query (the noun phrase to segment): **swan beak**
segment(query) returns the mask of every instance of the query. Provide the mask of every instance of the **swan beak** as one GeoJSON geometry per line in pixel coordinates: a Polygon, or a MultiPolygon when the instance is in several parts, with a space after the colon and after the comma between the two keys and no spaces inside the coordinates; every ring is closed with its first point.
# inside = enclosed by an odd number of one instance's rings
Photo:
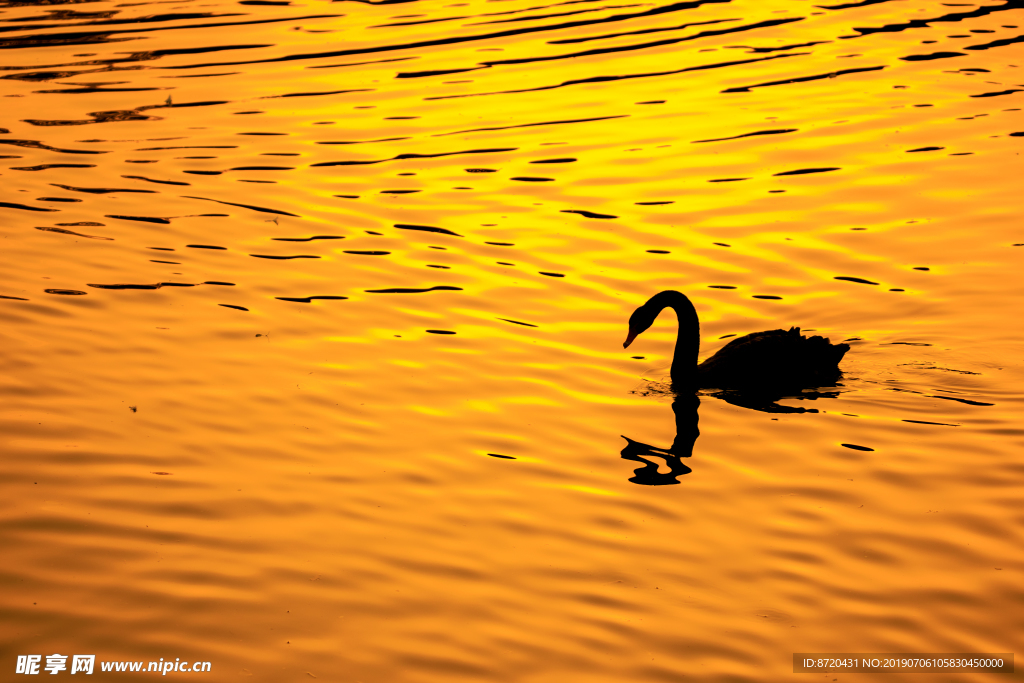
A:
{"type": "Polygon", "coordinates": [[[623,345],[624,349],[629,347],[629,345],[633,342],[637,335],[637,333],[631,330],[628,335],[626,340],[623,345]]]}

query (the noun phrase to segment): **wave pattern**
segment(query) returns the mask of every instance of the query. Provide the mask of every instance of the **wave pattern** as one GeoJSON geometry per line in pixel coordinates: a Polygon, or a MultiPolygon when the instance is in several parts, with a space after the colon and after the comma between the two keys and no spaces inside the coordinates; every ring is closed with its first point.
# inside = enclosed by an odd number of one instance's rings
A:
{"type": "Polygon", "coordinates": [[[1024,123],[1024,5],[1018,0],[973,4],[880,0],[821,5],[765,0],[625,1],[242,0],[238,2],[0,0],[0,365],[5,662],[28,653],[94,653],[103,660],[202,659],[224,676],[408,682],[443,680],[760,681],[789,674],[793,652],[1004,652],[1022,649],[1020,619],[1013,610],[1022,576],[1021,336],[1009,321],[1021,305],[1019,194],[1024,123]],[[796,325],[850,344],[841,385],[759,406],[719,393],[686,410],[664,388],[676,327],[664,319],[625,355],[620,348],[630,311],[662,288],[688,292],[701,315],[702,358],[739,333],[796,325]]]}

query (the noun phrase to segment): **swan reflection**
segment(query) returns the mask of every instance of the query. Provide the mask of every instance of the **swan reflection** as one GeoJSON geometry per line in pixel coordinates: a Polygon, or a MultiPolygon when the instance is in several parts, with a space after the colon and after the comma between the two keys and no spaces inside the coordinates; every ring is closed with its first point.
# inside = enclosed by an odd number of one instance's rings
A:
{"type": "MultiPolygon", "coordinates": [[[[692,457],[695,443],[700,434],[698,427],[700,399],[698,395],[681,395],[673,393],[672,409],[674,414],[676,435],[670,448],[665,449],[622,436],[628,442],[621,452],[621,458],[643,463],[629,480],[634,483],[653,486],[679,484],[678,477],[689,473],[693,470],[680,459],[692,457]],[[660,471],[659,459],[668,467],[668,472],[660,471]]],[[[839,397],[840,391],[838,387],[832,390],[806,390],[788,395],[731,391],[702,392],[702,395],[722,400],[732,405],[770,414],[819,413],[817,408],[783,405],[777,402],[783,399],[813,400],[839,397]]],[[[643,395],[665,395],[657,384],[651,383],[644,391],[636,390],[643,395]]]]}
{"type": "Polygon", "coordinates": [[[670,449],[664,449],[634,440],[624,436],[628,444],[621,450],[621,458],[644,464],[633,471],[635,475],[628,480],[639,485],[655,486],[679,484],[678,477],[693,471],[680,459],[691,457],[695,442],[699,436],[698,421],[699,396],[677,396],[671,405],[675,417],[676,435],[670,449]],[[660,472],[659,459],[669,468],[669,472],[660,472]]]}

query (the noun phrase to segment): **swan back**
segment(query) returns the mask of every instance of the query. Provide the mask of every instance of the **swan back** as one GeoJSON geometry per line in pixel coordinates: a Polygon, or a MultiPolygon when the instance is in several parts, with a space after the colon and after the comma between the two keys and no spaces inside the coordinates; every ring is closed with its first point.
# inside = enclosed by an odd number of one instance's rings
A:
{"type": "Polygon", "coordinates": [[[834,384],[841,375],[838,364],[850,347],[846,344],[831,344],[829,339],[819,336],[808,337],[801,334],[798,326],[787,330],[779,329],[750,334],[733,340],[697,367],[697,380],[700,388],[743,389],[793,389],[834,384]]]}

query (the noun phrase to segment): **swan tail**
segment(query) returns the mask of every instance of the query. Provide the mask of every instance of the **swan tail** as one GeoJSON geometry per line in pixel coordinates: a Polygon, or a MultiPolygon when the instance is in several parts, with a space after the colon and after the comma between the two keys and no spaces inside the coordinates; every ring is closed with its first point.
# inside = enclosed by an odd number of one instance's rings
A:
{"type": "Polygon", "coordinates": [[[805,339],[805,347],[811,356],[819,360],[822,364],[833,365],[837,366],[844,356],[846,352],[850,349],[849,345],[844,343],[836,344],[832,344],[828,338],[816,335],[805,339]]]}

